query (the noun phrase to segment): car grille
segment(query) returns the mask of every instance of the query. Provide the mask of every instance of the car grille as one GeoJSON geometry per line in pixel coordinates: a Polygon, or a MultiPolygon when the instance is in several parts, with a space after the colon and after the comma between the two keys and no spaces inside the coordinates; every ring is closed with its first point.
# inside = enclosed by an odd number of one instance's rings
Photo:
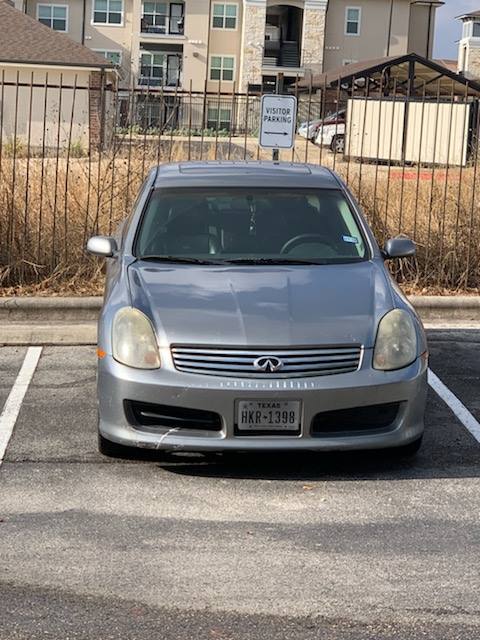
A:
{"type": "Polygon", "coordinates": [[[336,346],[292,349],[268,348],[246,349],[239,347],[197,347],[176,345],[171,348],[175,369],[185,372],[226,377],[236,377],[277,378],[332,375],[356,371],[360,365],[362,350],[360,346],[336,346]],[[258,369],[255,364],[259,359],[264,360],[270,358],[276,363],[277,358],[281,363],[279,370],[274,370],[270,367],[265,370],[258,369]]]}
{"type": "Polygon", "coordinates": [[[400,407],[400,403],[388,403],[386,404],[365,406],[319,413],[313,418],[311,429],[312,436],[325,437],[358,434],[370,432],[379,432],[391,430],[394,426],[400,407]]]}

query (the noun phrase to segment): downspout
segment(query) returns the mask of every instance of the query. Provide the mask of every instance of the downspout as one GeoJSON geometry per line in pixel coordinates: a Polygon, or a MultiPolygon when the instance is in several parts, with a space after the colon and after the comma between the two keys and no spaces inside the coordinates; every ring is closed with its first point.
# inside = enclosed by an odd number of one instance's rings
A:
{"type": "Polygon", "coordinates": [[[81,43],[83,46],[85,42],[86,22],[86,0],[83,0],[82,9],[82,16],[81,37],[81,43]]]}
{"type": "Polygon", "coordinates": [[[386,54],[387,57],[390,56],[390,50],[392,31],[393,16],[394,0],[391,0],[390,5],[389,23],[388,28],[388,36],[386,54]]]}
{"type": "Polygon", "coordinates": [[[209,78],[208,76],[209,72],[210,43],[211,35],[212,4],[211,0],[209,0],[208,23],[207,39],[206,58],[205,80],[204,84],[203,103],[203,109],[202,126],[205,126],[206,117],[207,109],[207,89],[209,78]]]}
{"type": "Polygon", "coordinates": [[[209,61],[210,53],[211,28],[212,10],[212,4],[211,0],[209,0],[208,23],[207,39],[206,62],[206,74],[205,76],[208,82],[209,61]]]}
{"type": "Polygon", "coordinates": [[[327,0],[326,4],[325,15],[324,25],[323,42],[323,48],[322,67],[321,71],[324,72],[325,68],[325,64],[326,44],[327,28],[328,16],[328,12],[330,4],[329,0],[327,0]]]}
{"type": "Polygon", "coordinates": [[[427,43],[426,58],[429,59],[430,57],[430,51],[431,35],[432,17],[432,13],[433,5],[431,4],[429,5],[428,22],[428,28],[427,43]]]}

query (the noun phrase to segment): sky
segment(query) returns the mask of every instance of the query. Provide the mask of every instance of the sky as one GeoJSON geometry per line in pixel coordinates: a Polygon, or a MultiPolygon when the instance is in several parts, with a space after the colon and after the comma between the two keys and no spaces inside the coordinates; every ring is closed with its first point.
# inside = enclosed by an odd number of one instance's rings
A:
{"type": "Polygon", "coordinates": [[[458,51],[458,47],[457,42],[460,38],[461,32],[461,23],[455,19],[456,16],[476,10],[480,10],[480,0],[446,0],[445,5],[437,10],[437,18],[434,56],[438,58],[446,58],[457,59],[458,51]]]}

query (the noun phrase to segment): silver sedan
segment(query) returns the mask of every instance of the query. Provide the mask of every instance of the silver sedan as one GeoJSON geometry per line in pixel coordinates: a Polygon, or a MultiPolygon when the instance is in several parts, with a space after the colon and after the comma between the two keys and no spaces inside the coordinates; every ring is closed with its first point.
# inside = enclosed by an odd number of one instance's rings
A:
{"type": "Polygon", "coordinates": [[[107,258],[107,286],[99,325],[98,362],[99,437],[101,453],[120,457],[132,447],[194,451],[249,450],[340,450],[390,448],[400,454],[414,453],[420,445],[424,427],[428,358],[425,334],[417,314],[388,275],[385,260],[414,255],[415,246],[405,237],[393,238],[380,250],[354,199],[340,178],[326,168],[278,163],[187,163],[161,166],[152,170],[141,190],[132,213],[114,237],[92,237],[87,244],[90,253],[107,258]]]}

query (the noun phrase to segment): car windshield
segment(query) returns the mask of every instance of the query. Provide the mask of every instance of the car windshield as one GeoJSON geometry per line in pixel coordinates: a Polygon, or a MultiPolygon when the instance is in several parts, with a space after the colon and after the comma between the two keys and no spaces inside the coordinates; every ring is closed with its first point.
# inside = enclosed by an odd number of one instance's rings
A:
{"type": "Polygon", "coordinates": [[[361,261],[367,259],[366,244],[353,212],[341,190],[330,189],[281,189],[216,188],[208,189],[183,188],[179,189],[159,189],[153,192],[141,221],[134,250],[138,258],[171,262],[224,264],[229,263],[262,264],[335,264],[361,261]]]}

